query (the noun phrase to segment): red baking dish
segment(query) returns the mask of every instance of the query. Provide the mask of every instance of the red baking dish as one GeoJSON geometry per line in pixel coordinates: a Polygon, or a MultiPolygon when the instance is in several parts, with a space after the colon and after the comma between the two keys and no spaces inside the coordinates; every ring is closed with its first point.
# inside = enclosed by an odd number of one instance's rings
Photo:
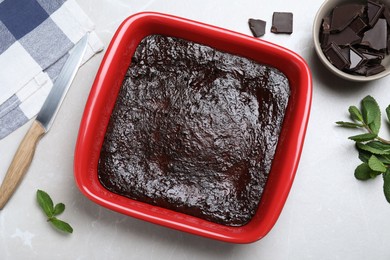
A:
{"type": "Polygon", "coordinates": [[[96,203],[115,211],[140,219],[182,231],[218,240],[235,243],[248,243],[256,241],[266,235],[274,225],[281,212],[293,182],[300,157],[305,135],[310,110],[312,89],[311,74],[307,65],[301,57],[289,50],[261,40],[238,33],[186,19],[164,14],[146,12],[136,14],[126,19],[120,26],[114,36],[108,48],[98,71],[89,96],[82,119],[75,151],[75,159],[74,166],[76,183],[83,194],[96,203]],[[100,152],[108,122],[124,77],[136,48],[142,39],[150,34],[159,34],[181,38],[209,46],[219,50],[251,59],[263,64],[275,67],[285,74],[289,80],[291,90],[291,94],[276,152],[269,177],[256,213],[252,220],[246,225],[239,227],[231,227],[217,224],[191,216],[133,200],[113,193],[105,189],[99,182],[97,169],[100,152]]]}

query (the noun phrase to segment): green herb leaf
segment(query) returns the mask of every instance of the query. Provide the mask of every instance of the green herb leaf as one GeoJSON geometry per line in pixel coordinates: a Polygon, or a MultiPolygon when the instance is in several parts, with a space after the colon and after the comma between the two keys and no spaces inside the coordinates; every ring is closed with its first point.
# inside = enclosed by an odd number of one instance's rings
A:
{"type": "Polygon", "coordinates": [[[53,215],[54,209],[53,202],[49,195],[45,192],[41,190],[37,190],[36,197],[37,195],[37,200],[40,206],[43,210],[48,218],[52,217],[53,215]]]}
{"type": "MultiPolygon", "coordinates": [[[[360,145],[362,143],[356,143],[356,147],[358,151],[359,154],[358,157],[362,162],[368,163],[369,158],[374,154],[370,152],[362,149],[361,150],[360,145]]],[[[385,155],[380,155],[376,154],[376,156],[381,162],[385,164],[390,165],[390,155],[384,154],[385,155]]]]}
{"type": "Polygon", "coordinates": [[[335,123],[342,127],[353,128],[363,127],[362,126],[362,125],[356,123],[350,122],[338,121],[335,123]]]}
{"type": "Polygon", "coordinates": [[[369,133],[364,133],[366,134],[361,134],[349,137],[349,139],[357,142],[364,142],[374,140],[377,136],[377,134],[369,133]]]}
{"type": "Polygon", "coordinates": [[[380,119],[380,110],[379,106],[374,98],[370,96],[366,96],[362,101],[361,103],[362,107],[362,114],[364,123],[365,123],[368,125],[374,122],[379,116],[380,119]]]}
{"type": "Polygon", "coordinates": [[[358,143],[356,144],[358,148],[372,153],[378,155],[389,155],[390,153],[390,145],[381,143],[382,142],[376,141],[370,141],[372,142],[364,143],[358,143]]]}
{"type": "Polygon", "coordinates": [[[371,178],[371,174],[372,170],[370,168],[367,163],[362,163],[356,168],[354,174],[356,179],[361,180],[367,180],[371,178]]]}
{"type": "Polygon", "coordinates": [[[384,181],[383,188],[386,200],[390,203],[390,169],[388,169],[386,173],[383,174],[383,179],[384,181]]]}
{"type": "Polygon", "coordinates": [[[381,124],[381,119],[380,114],[379,116],[375,118],[373,122],[368,125],[369,128],[372,132],[373,133],[378,135],[380,130],[381,124]]]}
{"type": "Polygon", "coordinates": [[[383,173],[386,172],[387,169],[385,165],[374,155],[372,155],[368,161],[368,165],[372,171],[379,172],[383,173]]]}
{"type": "Polygon", "coordinates": [[[54,217],[53,218],[49,220],[53,225],[55,227],[60,230],[64,232],[71,233],[73,233],[73,228],[67,223],[54,217]]]}
{"type": "Polygon", "coordinates": [[[57,216],[64,212],[65,208],[65,205],[63,203],[59,203],[55,205],[53,215],[56,216],[57,216]]]}
{"type": "Polygon", "coordinates": [[[378,104],[374,98],[370,96],[366,96],[362,101],[362,107],[363,115],[362,113],[364,123],[365,123],[374,134],[378,134],[381,126],[381,112],[378,104]]]}
{"type": "Polygon", "coordinates": [[[368,163],[369,158],[371,157],[372,153],[368,152],[364,150],[362,150],[357,147],[358,149],[358,154],[359,152],[358,158],[363,162],[368,163]]]}
{"type": "Polygon", "coordinates": [[[53,226],[60,230],[66,232],[71,233],[73,232],[73,228],[67,223],[63,221],[56,218],[55,216],[56,216],[64,212],[66,206],[62,203],[57,203],[54,208],[54,204],[52,200],[49,195],[45,192],[41,190],[37,190],[37,199],[38,203],[45,213],[47,215],[48,219],[47,220],[53,224],[53,226]]]}
{"type": "Polygon", "coordinates": [[[350,106],[348,110],[352,119],[360,122],[363,122],[363,117],[359,109],[355,106],[350,106]]]}
{"type": "MultiPolygon", "coordinates": [[[[381,112],[377,102],[372,96],[366,96],[361,102],[361,112],[356,106],[350,106],[348,110],[352,119],[356,122],[361,122],[361,125],[357,123],[340,121],[336,122],[339,126],[354,128],[362,128],[368,131],[367,133],[348,137],[357,143],[355,145],[359,154],[359,159],[363,162],[358,166],[356,168],[354,174],[357,179],[362,180],[366,180],[377,177],[379,175],[383,174],[384,183],[383,188],[386,199],[390,204],[390,141],[384,139],[378,136],[381,125],[381,112]]],[[[386,113],[389,124],[390,124],[390,104],[386,109],[386,113]]]]}
{"type": "Polygon", "coordinates": [[[372,171],[370,174],[371,178],[373,178],[377,177],[377,176],[382,174],[382,172],[372,171]]]}
{"type": "Polygon", "coordinates": [[[383,163],[388,165],[389,167],[390,163],[390,155],[378,155],[378,157],[377,155],[378,159],[382,161],[383,163]]]}

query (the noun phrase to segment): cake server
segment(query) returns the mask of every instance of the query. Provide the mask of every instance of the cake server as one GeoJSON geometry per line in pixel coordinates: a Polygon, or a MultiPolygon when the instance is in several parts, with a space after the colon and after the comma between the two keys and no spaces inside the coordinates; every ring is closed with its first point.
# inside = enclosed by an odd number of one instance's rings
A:
{"type": "Polygon", "coordinates": [[[27,171],[32,161],[35,151],[38,142],[41,138],[50,128],[53,122],[61,104],[75,76],[80,65],[86,49],[89,35],[87,33],[74,47],[56,80],[48,96],[36,118],[20,144],[9,167],[4,179],[0,187],[0,210],[3,208],[16,189],[18,185],[27,171]]]}

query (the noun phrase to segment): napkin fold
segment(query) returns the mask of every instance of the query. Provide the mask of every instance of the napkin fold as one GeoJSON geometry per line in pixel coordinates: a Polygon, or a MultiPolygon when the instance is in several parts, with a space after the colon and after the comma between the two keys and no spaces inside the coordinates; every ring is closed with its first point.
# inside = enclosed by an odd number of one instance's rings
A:
{"type": "Polygon", "coordinates": [[[0,0],[0,139],[5,137],[35,116],[40,110],[72,48],[86,33],[90,33],[87,50],[82,63],[90,59],[94,54],[103,50],[103,45],[94,31],[94,25],[84,12],[74,0],[0,0]]]}

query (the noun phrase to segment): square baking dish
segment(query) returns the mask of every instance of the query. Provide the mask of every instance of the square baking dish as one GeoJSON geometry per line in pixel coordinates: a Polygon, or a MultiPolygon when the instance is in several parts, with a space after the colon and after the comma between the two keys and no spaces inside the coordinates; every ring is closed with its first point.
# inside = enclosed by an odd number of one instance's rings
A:
{"type": "Polygon", "coordinates": [[[136,14],[124,20],[114,35],[102,61],[89,95],[81,122],[75,152],[74,171],[76,184],[84,195],[96,203],[112,210],[140,219],[171,228],[205,237],[232,243],[249,243],[261,239],[270,231],[280,214],[292,185],[299,161],[302,149],[311,106],[312,84],[310,71],[305,61],[292,51],[265,41],[221,28],[174,16],[159,13],[146,12],[136,14]],[[125,75],[137,46],[145,36],[158,34],[180,38],[190,41],[209,46],[218,50],[247,58],[262,64],[274,67],[286,75],[289,81],[291,93],[277,147],[268,180],[261,198],[257,212],[250,222],[243,226],[235,227],[221,225],[178,212],[144,203],[110,192],[101,185],[98,178],[98,164],[100,152],[109,120],[125,75]]]}

